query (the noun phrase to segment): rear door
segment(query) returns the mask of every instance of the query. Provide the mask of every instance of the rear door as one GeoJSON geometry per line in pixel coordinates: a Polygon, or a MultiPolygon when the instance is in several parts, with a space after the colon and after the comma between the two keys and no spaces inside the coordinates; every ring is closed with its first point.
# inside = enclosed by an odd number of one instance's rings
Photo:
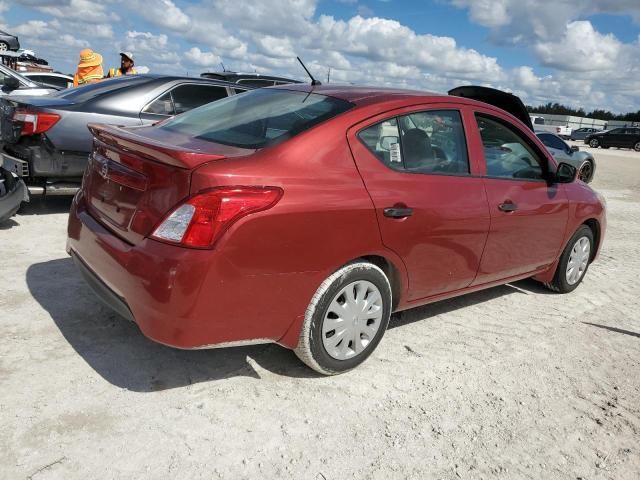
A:
{"type": "Polygon", "coordinates": [[[409,275],[409,299],[413,300],[463,288],[469,285],[476,276],[489,227],[487,200],[482,179],[474,175],[479,167],[471,162],[467,147],[464,113],[457,104],[442,104],[407,108],[379,115],[349,129],[348,138],[354,158],[375,207],[383,243],[402,258],[409,275]]]}
{"type": "Polygon", "coordinates": [[[557,185],[549,185],[545,179],[549,170],[554,170],[555,166],[533,139],[533,135],[524,132],[512,124],[508,117],[495,110],[476,108],[475,114],[477,127],[474,131],[474,139],[481,147],[474,151],[483,156],[485,172],[483,181],[486,189],[491,220],[491,227],[478,274],[474,284],[482,284],[534,272],[552,264],[560,251],[568,218],[568,201],[562,188],[557,185]]]}

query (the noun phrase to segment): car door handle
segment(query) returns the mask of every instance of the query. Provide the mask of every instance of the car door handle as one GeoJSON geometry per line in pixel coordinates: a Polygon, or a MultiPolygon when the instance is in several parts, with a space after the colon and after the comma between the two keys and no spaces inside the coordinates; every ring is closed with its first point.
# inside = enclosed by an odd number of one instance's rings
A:
{"type": "Polygon", "coordinates": [[[499,209],[504,212],[512,212],[518,209],[517,205],[510,201],[506,201],[498,206],[499,209]]]}
{"type": "Polygon", "coordinates": [[[398,218],[405,218],[410,216],[414,213],[412,208],[385,208],[383,213],[385,217],[398,218]]]}

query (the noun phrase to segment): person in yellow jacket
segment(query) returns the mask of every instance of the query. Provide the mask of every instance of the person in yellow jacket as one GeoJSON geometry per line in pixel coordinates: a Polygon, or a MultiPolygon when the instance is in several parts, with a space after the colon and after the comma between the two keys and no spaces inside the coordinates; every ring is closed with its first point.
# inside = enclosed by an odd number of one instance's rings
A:
{"type": "Polygon", "coordinates": [[[111,78],[123,75],[133,75],[137,74],[137,73],[134,67],[134,58],[133,53],[129,52],[120,52],[121,60],[121,64],[120,68],[110,68],[107,77],[111,78]]]}
{"type": "Polygon", "coordinates": [[[75,87],[98,82],[102,80],[104,76],[102,64],[102,56],[87,47],[80,52],[80,57],[76,73],[75,72],[73,84],[75,87]]]}

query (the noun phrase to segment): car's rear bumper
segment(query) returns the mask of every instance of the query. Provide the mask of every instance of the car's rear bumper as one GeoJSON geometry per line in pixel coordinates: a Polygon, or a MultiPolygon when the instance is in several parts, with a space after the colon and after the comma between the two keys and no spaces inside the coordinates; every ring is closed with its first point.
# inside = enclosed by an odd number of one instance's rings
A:
{"type": "Polygon", "coordinates": [[[74,199],[69,217],[67,251],[74,259],[81,273],[103,302],[126,318],[133,320],[147,337],[162,344],[186,349],[250,343],[273,342],[280,341],[309,299],[299,294],[302,287],[318,280],[306,274],[276,275],[248,275],[240,270],[220,252],[213,250],[195,250],[178,247],[147,239],[136,245],[132,245],[120,239],[92,217],[86,209],[83,195],[80,191],[74,199]],[[291,292],[292,299],[282,292],[291,292]]]}

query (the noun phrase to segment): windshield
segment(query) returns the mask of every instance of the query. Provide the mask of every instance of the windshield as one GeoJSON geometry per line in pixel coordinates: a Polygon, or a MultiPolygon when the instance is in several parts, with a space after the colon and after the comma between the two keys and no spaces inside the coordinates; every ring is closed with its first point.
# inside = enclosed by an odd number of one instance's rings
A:
{"type": "Polygon", "coordinates": [[[106,79],[100,82],[82,86],[66,89],[49,95],[58,98],[63,98],[76,103],[87,101],[100,95],[129,87],[133,85],[137,85],[153,80],[148,77],[132,75],[119,77],[112,79],[106,79]]]}
{"type": "Polygon", "coordinates": [[[197,139],[243,148],[255,149],[279,143],[296,135],[351,108],[352,104],[343,100],[318,94],[278,89],[260,89],[237,95],[208,104],[180,115],[165,123],[158,128],[185,134],[197,139]]]}

